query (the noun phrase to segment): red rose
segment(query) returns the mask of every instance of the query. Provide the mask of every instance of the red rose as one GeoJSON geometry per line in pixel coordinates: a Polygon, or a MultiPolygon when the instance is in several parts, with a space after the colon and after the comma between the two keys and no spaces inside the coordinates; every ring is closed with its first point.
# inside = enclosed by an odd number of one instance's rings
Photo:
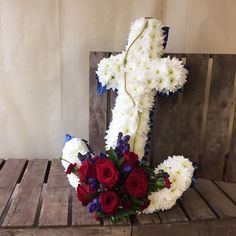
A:
{"type": "Polygon", "coordinates": [[[100,221],[100,217],[98,216],[96,212],[94,214],[93,212],[93,217],[96,221],[100,221]]]}
{"type": "Polygon", "coordinates": [[[133,168],[131,169],[138,168],[139,164],[139,162],[138,155],[136,153],[132,152],[125,152],[124,155],[124,161],[122,165],[123,168],[124,166],[128,165],[132,167],[133,168]]]}
{"type": "Polygon", "coordinates": [[[80,178],[80,181],[83,183],[85,183],[88,178],[96,178],[96,171],[95,166],[90,160],[86,160],[84,161],[83,161],[81,166],[80,166],[78,170],[78,174],[80,178]]]}
{"type": "Polygon", "coordinates": [[[67,166],[66,174],[71,174],[71,173],[76,166],[78,164],[74,163],[75,164],[70,163],[68,167],[67,166]]]}
{"type": "Polygon", "coordinates": [[[147,178],[143,170],[144,169],[139,168],[132,171],[128,176],[125,183],[125,188],[126,192],[132,196],[136,197],[141,198],[146,196],[148,192],[148,183],[147,178]]]}
{"type": "Polygon", "coordinates": [[[100,193],[100,198],[99,198],[102,211],[107,215],[111,216],[115,214],[116,214],[117,210],[120,205],[120,201],[121,202],[119,197],[115,192],[111,191],[105,191],[100,193]]]}
{"type": "Polygon", "coordinates": [[[105,187],[107,188],[111,188],[116,184],[118,183],[119,179],[119,172],[114,164],[111,160],[105,159],[101,159],[103,160],[99,160],[96,164],[96,168],[97,178],[100,183],[105,187]]]}
{"type": "Polygon", "coordinates": [[[96,190],[92,190],[89,184],[85,185],[78,185],[77,190],[77,196],[80,201],[81,201],[82,205],[86,206],[91,201],[93,197],[93,194],[96,193],[96,190]]]}

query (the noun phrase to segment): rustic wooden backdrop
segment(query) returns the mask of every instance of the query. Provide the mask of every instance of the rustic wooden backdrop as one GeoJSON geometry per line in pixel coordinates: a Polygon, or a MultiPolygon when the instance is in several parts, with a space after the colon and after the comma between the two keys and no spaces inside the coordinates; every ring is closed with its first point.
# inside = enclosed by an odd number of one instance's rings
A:
{"type": "MultiPolygon", "coordinates": [[[[156,165],[161,162],[170,155],[179,154],[183,155],[199,163],[199,176],[210,179],[236,182],[236,118],[235,113],[236,91],[236,55],[182,54],[167,54],[171,57],[175,56],[182,60],[187,65],[189,73],[187,82],[184,88],[184,92],[167,97],[159,97],[156,109],[155,119],[150,146],[150,152],[149,159],[152,164],[156,165]]],[[[106,130],[112,117],[111,109],[114,105],[116,94],[110,91],[100,96],[97,95],[96,86],[96,73],[97,63],[104,57],[108,57],[112,54],[117,53],[105,52],[90,52],[90,106],[89,139],[91,144],[95,151],[100,151],[104,145],[104,138],[106,130]]]]}

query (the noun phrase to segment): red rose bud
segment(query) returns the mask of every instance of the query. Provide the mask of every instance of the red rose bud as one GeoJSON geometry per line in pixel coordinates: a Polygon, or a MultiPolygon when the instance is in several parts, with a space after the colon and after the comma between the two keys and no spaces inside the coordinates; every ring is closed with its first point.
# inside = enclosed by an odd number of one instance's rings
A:
{"type": "Polygon", "coordinates": [[[138,156],[136,153],[132,152],[125,152],[124,155],[124,161],[122,165],[122,168],[127,165],[131,166],[133,168],[131,169],[137,168],[139,167],[139,163],[138,156]]]}
{"type": "Polygon", "coordinates": [[[96,192],[96,190],[92,190],[89,184],[85,185],[81,185],[79,184],[77,188],[77,196],[80,201],[81,201],[82,205],[87,206],[90,201],[92,200],[94,192],[95,194],[96,192]]]}
{"type": "Polygon", "coordinates": [[[95,165],[90,160],[86,160],[82,162],[82,164],[78,170],[78,174],[80,178],[80,180],[82,183],[86,183],[87,179],[90,178],[96,178],[96,172],[95,165]]]}
{"type": "Polygon", "coordinates": [[[111,188],[118,183],[119,179],[119,172],[116,168],[116,167],[112,161],[107,159],[102,159],[104,160],[99,160],[96,164],[96,168],[97,178],[99,182],[104,186],[102,187],[111,188]]]}
{"type": "Polygon", "coordinates": [[[73,170],[76,166],[78,164],[74,163],[75,164],[70,163],[68,167],[67,166],[66,174],[71,174],[73,170]]]}
{"type": "Polygon", "coordinates": [[[139,168],[141,169],[136,169],[131,172],[127,178],[125,184],[125,188],[126,192],[132,196],[139,198],[145,197],[147,195],[148,191],[148,183],[147,178],[145,174],[143,169],[139,168]]]}
{"type": "Polygon", "coordinates": [[[169,188],[171,187],[171,183],[169,179],[170,178],[165,177],[164,180],[165,180],[165,184],[166,188],[170,189],[169,188]]]}
{"type": "Polygon", "coordinates": [[[121,202],[119,196],[113,191],[103,191],[105,192],[101,192],[100,195],[99,199],[102,211],[107,215],[111,216],[115,215],[121,202]]]}

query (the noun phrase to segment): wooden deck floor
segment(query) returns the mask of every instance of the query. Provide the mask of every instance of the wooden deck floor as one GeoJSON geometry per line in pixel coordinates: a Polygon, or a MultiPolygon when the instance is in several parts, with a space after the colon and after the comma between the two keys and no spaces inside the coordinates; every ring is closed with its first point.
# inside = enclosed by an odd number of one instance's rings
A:
{"type": "Polygon", "coordinates": [[[199,179],[195,187],[188,190],[175,207],[170,210],[150,215],[140,215],[117,225],[110,225],[109,222],[95,222],[85,208],[81,206],[76,198],[75,192],[69,185],[66,177],[58,160],[49,161],[47,160],[0,160],[0,236],[9,236],[7,235],[23,236],[46,235],[44,236],[61,235],[89,235],[93,234],[100,235],[108,234],[117,235],[142,235],[146,234],[153,235],[173,235],[236,235],[236,184],[221,182],[216,182],[204,179],[199,179]]]}

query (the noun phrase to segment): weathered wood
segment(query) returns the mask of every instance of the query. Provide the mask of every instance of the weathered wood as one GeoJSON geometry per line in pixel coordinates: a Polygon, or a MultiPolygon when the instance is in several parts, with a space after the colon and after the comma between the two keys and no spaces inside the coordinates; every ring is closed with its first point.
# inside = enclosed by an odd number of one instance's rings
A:
{"type": "Polygon", "coordinates": [[[49,228],[36,228],[16,229],[0,230],[0,236],[53,236],[88,236],[95,235],[102,236],[106,235],[119,236],[130,236],[131,234],[131,227],[129,226],[107,226],[101,227],[93,226],[91,227],[71,227],[49,228]]]}
{"type": "Polygon", "coordinates": [[[207,120],[207,124],[205,140],[205,144],[203,152],[203,156],[201,165],[202,173],[205,178],[222,180],[225,161],[225,144],[226,144],[230,110],[231,105],[230,103],[233,92],[234,79],[235,71],[235,55],[213,55],[213,61],[212,76],[207,120]]]}
{"type": "Polygon", "coordinates": [[[195,221],[183,223],[162,224],[156,225],[155,224],[149,225],[142,225],[138,224],[133,226],[132,235],[135,236],[143,236],[141,235],[156,236],[158,235],[167,236],[173,235],[178,236],[183,236],[187,235],[196,236],[202,235],[200,236],[213,236],[217,235],[222,236],[232,236],[236,235],[236,219],[231,219],[229,220],[223,220],[195,221]]]}
{"type": "Polygon", "coordinates": [[[87,207],[82,206],[82,205],[77,198],[75,189],[72,189],[72,226],[76,226],[91,225],[100,225],[100,222],[95,220],[92,215],[92,214],[89,213],[87,207]]]}
{"type": "Polygon", "coordinates": [[[10,160],[7,160],[3,167],[0,173],[0,218],[1,222],[3,219],[1,219],[2,215],[7,204],[12,194],[17,182],[19,179],[23,169],[26,162],[26,160],[14,160],[8,159],[10,160]]]}
{"type": "MultiPolygon", "coordinates": [[[[229,145],[230,148],[229,149],[228,159],[226,168],[226,172],[224,178],[225,181],[230,181],[236,183],[236,114],[235,110],[236,102],[236,62],[235,63],[235,67],[234,86],[234,95],[232,98],[232,103],[231,101],[232,109],[232,115],[234,116],[232,128],[232,133],[231,142],[229,145]]],[[[235,60],[236,61],[236,56],[234,56],[234,58],[235,60]]]]}
{"type": "Polygon", "coordinates": [[[160,218],[163,224],[164,223],[168,223],[183,222],[187,222],[188,220],[188,219],[178,204],[175,205],[175,206],[168,210],[164,211],[160,211],[159,214],[160,218]]]}
{"type": "Polygon", "coordinates": [[[99,152],[103,150],[104,150],[105,144],[104,138],[107,127],[107,121],[108,117],[107,110],[107,94],[105,94],[98,96],[97,91],[97,87],[96,74],[97,64],[102,58],[107,57],[111,54],[104,52],[93,52],[95,53],[90,53],[90,57],[89,86],[90,90],[89,95],[89,126],[91,131],[89,134],[89,140],[92,147],[95,152],[99,152]]]}
{"type": "Polygon", "coordinates": [[[139,214],[141,215],[137,215],[136,218],[139,223],[143,225],[149,224],[153,224],[154,222],[154,220],[152,216],[150,215],[152,214],[139,214]]]}
{"type": "Polygon", "coordinates": [[[35,221],[37,209],[45,175],[48,161],[46,160],[33,160],[29,162],[26,170],[22,180],[12,201],[10,208],[6,217],[3,224],[3,227],[18,227],[33,226],[35,221]]]}
{"type": "Polygon", "coordinates": [[[69,195],[70,191],[69,184],[61,164],[59,160],[53,160],[52,163],[49,175],[47,187],[43,200],[41,212],[39,220],[39,226],[44,227],[49,226],[60,227],[68,225],[68,217],[69,195]]]}
{"type": "Polygon", "coordinates": [[[199,195],[193,188],[189,188],[183,195],[183,199],[180,203],[185,210],[190,219],[194,221],[198,220],[202,220],[217,219],[216,215],[212,211],[204,201],[199,195]]]}
{"type": "MultiPolygon", "coordinates": [[[[150,156],[153,157],[152,164],[155,166],[161,162],[170,155],[172,155],[175,153],[176,145],[176,140],[178,135],[176,131],[178,130],[176,119],[177,119],[179,113],[178,110],[179,106],[178,101],[178,94],[174,94],[169,97],[158,97],[156,109],[157,111],[155,117],[155,121],[154,126],[152,131],[151,150],[150,156]]],[[[171,54],[170,57],[177,57],[181,58],[183,56],[180,54],[171,54]]]]}
{"type": "Polygon", "coordinates": [[[216,181],[217,186],[233,201],[236,205],[236,184],[234,183],[229,183],[220,181],[216,181]]]}
{"type": "MultiPolygon", "coordinates": [[[[180,154],[185,156],[189,158],[194,161],[198,161],[199,154],[200,148],[200,140],[201,130],[203,111],[203,105],[204,101],[205,89],[207,74],[209,55],[205,54],[188,54],[186,57],[186,63],[188,66],[188,73],[187,82],[184,87],[183,99],[183,103],[180,110],[180,118],[179,139],[181,140],[176,148],[176,154],[180,154]]],[[[174,116],[169,118],[173,120],[171,121],[175,120],[174,116]]],[[[169,129],[167,133],[168,136],[169,129]]]]}
{"type": "Polygon", "coordinates": [[[205,200],[214,212],[221,218],[225,218],[236,217],[236,206],[212,181],[205,179],[198,179],[197,183],[196,183],[195,187],[200,194],[202,198],[206,199],[205,200]]]}

